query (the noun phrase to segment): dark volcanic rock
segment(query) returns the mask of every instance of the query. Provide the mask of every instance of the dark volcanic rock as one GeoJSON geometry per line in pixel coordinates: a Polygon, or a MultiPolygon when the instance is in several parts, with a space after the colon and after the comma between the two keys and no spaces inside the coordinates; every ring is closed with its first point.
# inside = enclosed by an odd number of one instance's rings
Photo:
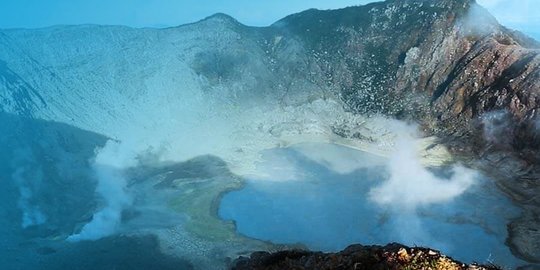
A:
{"type": "Polygon", "coordinates": [[[262,270],[279,269],[315,269],[320,270],[353,269],[357,270],[370,269],[471,269],[497,269],[496,267],[490,266],[467,265],[440,254],[439,252],[428,249],[420,248],[411,248],[397,244],[391,244],[384,247],[378,246],[371,246],[353,245],[338,253],[326,253],[298,250],[282,251],[274,253],[260,252],[253,253],[249,258],[241,257],[234,262],[232,269],[239,270],[258,269],[262,270]]]}

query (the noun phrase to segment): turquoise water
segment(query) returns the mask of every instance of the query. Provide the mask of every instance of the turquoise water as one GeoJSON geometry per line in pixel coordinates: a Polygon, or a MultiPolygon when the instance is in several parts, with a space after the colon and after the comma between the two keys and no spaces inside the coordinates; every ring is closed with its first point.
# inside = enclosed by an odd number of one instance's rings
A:
{"type": "MultiPolygon", "coordinates": [[[[314,162],[293,148],[273,150],[267,153],[266,157],[278,155],[288,157],[291,164],[300,170],[309,172],[304,178],[290,181],[272,181],[250,180],[244,189],[228,193],[224,196],[218,213],[223,219],[235,221],[238,232],[249,237],[284,244],[303,244],[312,249],[328,251],[337,251],[353,243],[370,244],[386,244],[390,242],[398,242],[409,245],[427,246],[438,249],[455,258],[467,262],[494,263],[508,267],[514,267],[523,263],[512,255],[508,247],[504,244],[507,236],[506,224],[520,214],[519,209],[497,190],[488,178],[479,177],[476,185],[454,200],[444,204],[435,204],[408,212],[397,211],[379,206],[368,199],[369,190],[388,176],[383,166],[360,168],[349,173],[337,173],[323,162],[314,162]]],[[[377,157],[358,151],[360,161],[363,157],[367,161],[377,157]]]]}

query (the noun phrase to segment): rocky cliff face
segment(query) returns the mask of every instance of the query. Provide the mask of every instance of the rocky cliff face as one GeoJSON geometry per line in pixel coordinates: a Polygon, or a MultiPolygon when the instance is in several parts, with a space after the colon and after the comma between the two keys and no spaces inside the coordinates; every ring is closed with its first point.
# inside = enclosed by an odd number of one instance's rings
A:
{"type": "Polygon", "coordinates": [[[412,0],[397,0],[332,11],[312,10],[290,16],[274,25],[294,34],[313,52],[316,61],[332,86],[338,86],[341,97],[356,113],[379,113],[421,121],[426,131],[440,136],[455,152],[482,157],[481,165],[502,180],[498,183],[514,198],[527,206],[524,217],[510,226],[511,233],[515,236],[510,242],[517,253],[530,260],[540,261],[540,235],[537,231],[540,211],[538,172],[539,157],[538,106],[540,95],[540,46],[538,42],[502,26],[486,11],[471,0],[432,1],[412,0]]]}
{"type": "Polygon", "coordinates": [[[358,114],[383,114],[420,121],[428,133],[436,134],[457,153],[481,158],[477,165],[501,176],[500,186],[526,207],[524,217],[510,226],[512,237],[509,242],[522,257],[532,261],[540,261],[540,234],[537,230],[540,219],[540,185],[538,181],[540,158],[537,153],[540,147],[538,104],[540,100],[540,44],[524,35],[505,28],[472,0],[390,0],[383,2],[331,11],[310,10],[284,18],[270,27],[260,28],[248,27],[221,13],[197,23],[169,29],[138,29],[98,26],[57,27],[37,30],[0,30],[0,111],[31,117],[64,122],[113,137],[118,136],[118,123],[126,122],[143,125],[147,119],[161,118],[165,115],[175,115],[196,109],[178,109],[186,97],[197,97],[198,104],[217,114],[225,114],[219,109],[226,105],[228,109],[258,107],[261,102],[284,106],[304,104],[317,99],[335,99],[343,103],[346,109],[358,114]]]}
{"type": "Polygon", "coordinates": [[[507,111],[517,123],[525,124],[536,118],[536,110],[540,84],[540,45],[535,41],[503,27],[486,11],[471,0],[443,1],[389,1],[335,11],[308,11],[288,17],[274,25],[295,34],[313,51],[317,62],[333,85],[339,85],[342,98],[358,113],[371,113],[378,112],[398,116],[409,116],[423,120],[433,132],[442,132],[446,135],[455,131],[470,128],[471,121],[491,111],[507,111]]]}

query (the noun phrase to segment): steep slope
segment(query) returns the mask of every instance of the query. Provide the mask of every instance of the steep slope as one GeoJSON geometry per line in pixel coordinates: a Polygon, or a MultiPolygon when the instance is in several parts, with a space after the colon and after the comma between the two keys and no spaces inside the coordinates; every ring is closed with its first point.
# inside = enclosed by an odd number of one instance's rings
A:
{"type": "MultiPolygon", "coordinates": [[[[535,41],[503,27],[472,0],[389,0],[384,2],[330,11],[310,10],[284,18],[270,27],[255,28],[242,25],[227,15],[217,14],[194,24],[164,29],[139,29],[111,26],[74,26],[27,30],[0,30],[0,111],[18,115],[62,122],[125,141],[133,141],[140,148],[169,149],[171,159],[181,157],[185,159],[204,154],[215,154],[230,162],[241,164],[239,156],[249,156],[261,149],[290,142],[283,137],[306,135],[324,137],[327,141],[340,139],[365,140],[365,115],[380,114],[420,121],[427,133],[436,135],[457,153],[482,158],[478,164],[501,178],[500,186],[525,207],[524,217],[510,226],[512,237],[509,242],[521,256],[532,261],[540,261],[540,233],[535,229],[540,223],[538,170],[540,141],[537,110],[540,95],[540,45],[535,41]]],[[[384,132],[372,132],[371,140],[384,132]]]]}
{"type": "MultiPolygon", "coordinates": [[[[45,105],[43,100],[39,93],[26,81],[8,67],[7,63],[3,61],[0,61],[0,82],[1,88],[5,90],[0,93],[0,102],[2,111],[9,111],[18,114],[18,115],[31,116],[33,112],[39,110],[44,105],[45,105]]],[[[0,37],[0,46],[5,49],[5,54],[10,54],[16,57],[22,57],[20,52],[9,50],[14,47],[6,36],[2,34],[0,37]]]]}

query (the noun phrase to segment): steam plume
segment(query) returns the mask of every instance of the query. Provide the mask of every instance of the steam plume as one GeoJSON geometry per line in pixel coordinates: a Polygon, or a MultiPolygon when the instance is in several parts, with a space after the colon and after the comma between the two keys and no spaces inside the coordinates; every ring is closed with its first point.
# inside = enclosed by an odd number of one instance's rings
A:
{"type": "Polygon", "coordinates": [[[41,211],[40,207],[33,203],[34,192],[39,186],[43,180],[43,173],[40,167],[35,160],[32,150],[27,147],[19,149],[15,152],[13,160],[13,167],[16,168],[12,175],[12,178],[19,189],[20,197],[18,202],[18,206],[22,211],[22,216],[21,227],[26,228],[32,226],[44,224],[47,219],[46,215],[41,211]]]}
{"type": "Polygon", "coordinates": [[[448,179],[438,177],[422,165],[418,153],[419,147],[416,140],[419,135],[416,127],[397,121],[392,129],[397,136],[395,145],[396,149],[389,160],[388,168],[390,173],[390,179],[370,190],[369,195],[370,200],[381,206],[389,209],[396,216],[396,222],[400,223],[400,220],[405,220],[404,224],[399,224],[400,228],[399,234],[403,241],[413,244],[426,243],[428,237],[421,229],[421,223],[415,211],[420,207],[449,202],[462,194],[475,183],[475,172],[461,166],[454,166],[452,178],[448,179]],[[408,227],[406,237],[401,233],[404,227],[408,227]]]}
{"type": "Polygon", "coordinates": [[[120,224],[122,212],[124,209],[132,204],[132,199],[127,189],[127,180],[124,173],[124,170],[137,164],[136,154],[128,144],[115,142],[116,141],[109,140],[104,147],[96,152],[96,156],[92,166],[98,181],[96,192],[104,201],[104,207],[93,215],[91,222],[85,225],[79,234],[72,235],[68,239],[69,241],[92,240],[96,240],[114,234],[120,224]]]}

